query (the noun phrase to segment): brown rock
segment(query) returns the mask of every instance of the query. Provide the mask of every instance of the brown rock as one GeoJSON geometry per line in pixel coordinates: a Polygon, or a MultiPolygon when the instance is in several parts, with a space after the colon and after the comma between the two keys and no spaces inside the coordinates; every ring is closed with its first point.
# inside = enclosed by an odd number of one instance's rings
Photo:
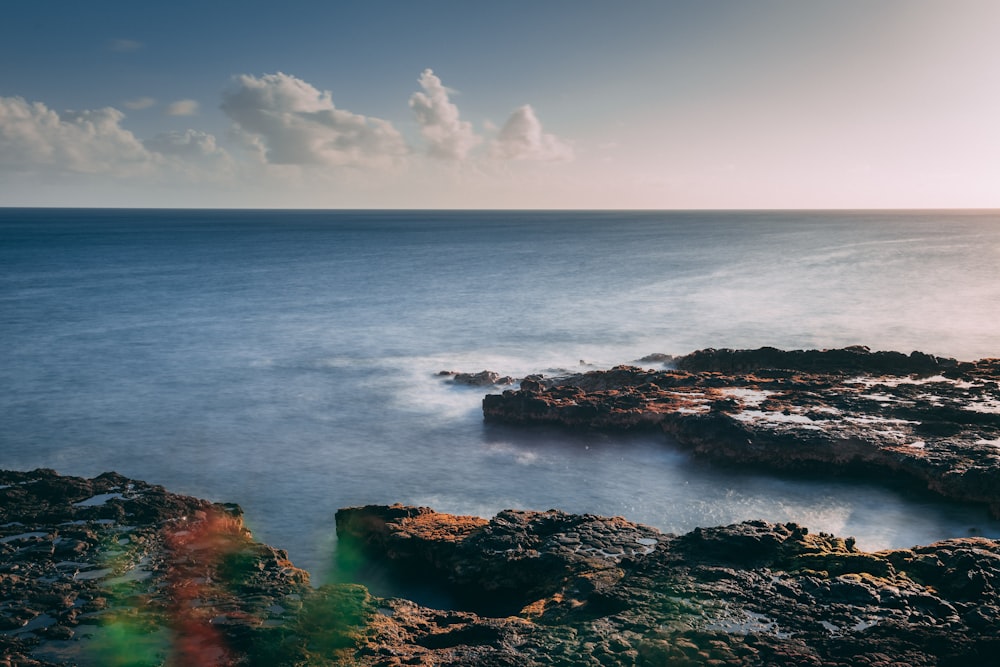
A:
{"type": "Polygon", "coordinates": [[[654,371],[627,366],[562,378],[560,385],[547,387],[536,385],[483,397],[484,419],[519,424],[555,424],[573,428],[624,430],[659,428],[693,452],[714,459],[781,469],[863,470],[919,481],[931,491],[955,500],[986,504],[1000,517],[1000,362],[990,359],[969,363],[918,353],[872,352],[858,346],[839,350],[786,352],[772,348],[753,350],[704,350],[676,359],[679,370],[654,371]]]}
{"type": "Polygon", "coordinates": [[[403,573],[419,572],[422,581],[468,593],[462,600],[476,611],[436,612],[401,601],[390,601],[362,655],[391,655],[397,660],[362,664],[477,664],[609,664],[836,665],[879,664],[880,656],[892,655],[912,665],[978,664],[997,647],[1000,621],[995,584],[1000,543],[980,538],[953,540],[912,550],[869,553],[858,551],[852,540],[812,534],[800,526],[755,521],[673,537],[620,519],[549,512],[502,512],[488,522],[439,514],[428,509],[372,506],[338,511],[339,538],[345,543],[361,543],[367,556],[403,573]],[[522,609],[511,612],[513,590],[522,609]],[[609,545],[632,545],[619,551],[609,545]]]}

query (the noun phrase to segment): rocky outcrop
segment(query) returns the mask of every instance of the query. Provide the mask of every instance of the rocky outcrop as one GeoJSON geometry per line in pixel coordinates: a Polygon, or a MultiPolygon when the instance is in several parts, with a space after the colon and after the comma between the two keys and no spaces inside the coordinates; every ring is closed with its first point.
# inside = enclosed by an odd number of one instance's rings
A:
{"type": "Polygon", "coordinates": [[[507,510],[489,520],[397,505],[344,509],[336,514],[342,574],[372,567],[451,601],[446,610],[399,598],[378,598],[353,582],[311,587],[306,574],[289,563],[284,552],[253,541],[236,506],[209,503],[111,473],[87,480],[39,470],[30,472],[0,472],[0,665],[38,666],[171,665],[335,666],[706,665],[991,665],[1000,651],[1000,542],[981,538],[956,539],[912,549],[865,553],[848,538],[811,534],[802,526],[755,521],[674,536],[615,517],[507,510]]]}
{"type": "Polygon", "coordinates": [[[955,359],[938,357],[916,351],[908,355],[894,351],[882,351],[872,352],[867,346],[853,346],[845,348],[828,350],[798,350],[786,351],[771,347],[763,347],[755,350],[709,349],[700,350],[672,360],[673,365],[680,370],[730,373],[745,373],[761,369],[793,369],[801,372],[842,374],[851,373],[902,375],[919,374],[932,375],[957,368],[959,364],[955,359]]]}
{"type": "Polygon", "coordinates": [[[309,641],[324,641],[353,646],[352,626],[346,622],[334,629],[316,630],[314,619],[328,614],[329,598],[336,597],[344,619],[358,617],[368,594],[362,590],[312,591],[307,573],[292,566],[284,552],[253,541],[236,505],[217,504],[168,492],[163,488],[109,473],[90,479],[60,476],[49,469],[29,472],[0,471],[0,665],[187,665],[296,664],[310,655],[309,641]]]}
{"type": "Polygon", "coordinates": [[[456,384],[470,386],[483,387],[514,384],[516,381],[512,376],[504,376],[494,371],[484,370],[479,372],[474,373],[451,371],[442,371],[438,373],[439,376],[450,377],[452,382],[456,384]]]}
{"type": "Polygon", "coordinates": [[[857,550],[852,540],[810,533],[801,526],[750,522],[673,536],[617,518],[547,512],[503,511],[491,520],[440,514],[426,508],[370,506],[337,512],[339,540],[407,578],[418,572],[422,581],[457,595],[462,611],[432,611],[401,600],[387,600],[368,639],[376,664],[525,665],[993,665],[1000,646],[1000,543],[982,538],[957,539],[912,549],[867,553],[857,550]]]}
{"type": "Polygon", "coordinates": [[[864,347],[837,350],[785,352],[771,348],[750,351],[706,350],[673,360],[676,370],[651,370],[628,366],[565,377],[554,387],[540,381],[484,398],[483,409],[486,420],[525,424],[544,423],[579,428],[614,429],[658,428],[695,453],[723,461],[788,470],[843,470],[884,473],[919,481],[929,489],[951,499],[987,504],[1000,517],[1000,359],[960,362],[919,353],[870,352],[864,347]]]}

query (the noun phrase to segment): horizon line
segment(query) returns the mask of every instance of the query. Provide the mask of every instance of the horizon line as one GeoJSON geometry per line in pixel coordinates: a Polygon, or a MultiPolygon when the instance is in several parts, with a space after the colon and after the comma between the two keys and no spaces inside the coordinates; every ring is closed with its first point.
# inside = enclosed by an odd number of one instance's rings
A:
{"type": "Polygon", "coordinates": [[[369,212],[597,212],[674,212],[681,213],[704,212],[1000,212],[1000,207],[820,207],[816,208],[800,207],[768,208],[759,207],[683,208],[615,208],[609,207],[591,208],[464,208],[406,207],[269,207],[214,206],[138,206],[116,205],[105,206],[89,205],[0,205],[0,210],[97,210],[236,211],[369,212]]]}

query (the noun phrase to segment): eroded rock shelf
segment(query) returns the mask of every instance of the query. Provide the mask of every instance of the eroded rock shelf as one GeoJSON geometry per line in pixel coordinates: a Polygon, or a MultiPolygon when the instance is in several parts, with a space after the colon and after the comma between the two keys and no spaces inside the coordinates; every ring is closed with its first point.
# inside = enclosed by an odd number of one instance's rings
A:
{"type": "Polygon", "coordinates": [[[557,424],[565,427],[619,430],[657,428],[697,455],[733,463],[758,465],[779,470],[837,470],[902,476],[923,483],[929,490],[951,499],[988,505],[997,517],[1000,511],[1000,359],[960,362],[919,353],[873,352],[859,347],[828,351],[734,350],[704,350],[669,360],[673,368],[658,370],[627,366],[551,379],[536,376],[522,381],[520,388],[484,397],[483,412],[488,421],[525,424],[557,424]]]}

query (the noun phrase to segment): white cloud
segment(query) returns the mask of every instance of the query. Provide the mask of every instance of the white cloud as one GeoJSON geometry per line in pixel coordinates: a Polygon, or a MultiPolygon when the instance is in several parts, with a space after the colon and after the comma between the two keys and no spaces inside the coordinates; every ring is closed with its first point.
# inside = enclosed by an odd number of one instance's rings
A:
{"type": "Polygon", "coordinates": [[[130,173],[149,162],[152,157],[135,135],[120,126],[125,114],[111,107],[96,110],[56,112],[39,103],[29,103],[19,97],[0,97],[0,168],[19,170],[43,169],[85,173],[130,173]]]}
{"type": "Polygon", "coordinates": [[[129,109],[136,110],[140,110],[152,107],[156,104],[156,100],[151,97],[141,97],[125,101],[124,106],[129,109]]]}
{"type": "Polygon", "coordinates": [[[166,107],[165,114],[173,116],[187,116],[196,115],[198,111],[199,105],[197,101],[189,99],[181,99],[173,102],[166,107]]]}
{"type": "MultiPolygon", "coordinates": [[[[186,202],[232,203],[238,194],[256,202],[289,205],[386,206],[409,205],[444,206],[509,205],[515,192],[549,192],[541,184],[551,183],[555,171],[538,161],[571,159],[572,146],[545,131],[529,105],[516,110],[501,128],[488,123],[475,128],[461,117],[448,89],[429,68],[419,76],[420,90],[408,98],[421,132],[421,155],[416,155],[391,122],[336,108],[330,94],[286,73],[236,76],[222,95],[221,109],[233,122],[232,136],[261,159],[256,163],[247,160],[248,152],[229,153],[215,136],[196,129],[163,132],[141,139],[128,130],[124,112],[114,108],[58,112],[42,103],[0,96],[0,195],[7,201],[141,202],[143,192],[158,203],[175,204],[179,193],[191,196],[186,202]],[[486,150],[477,150],[485,137],[492,138],[486,150]],[[516,170],[500,160],[522,161],[516,170]]],[[[150,96],[127,99],[121,109],[156,109],[171,113],[195,113],[199,108],[194,100],[177,100],[169,105],[150,96]]],[[[548,206],[554,199],[534,195],[523,201],[548,206]]]]}
{"type": "Polygon", "coordinates": [[[491,152],[494,157],[513,160],[543,160],[548,161],[569,160],[573,158],[573,146],[553,135],[543,132],[542,126],[530,105],[524,105],[513,112],[499,132],[497,138],[492,142],[491,152]]]}
{"type": "Polygon", "coordinates": [[[125,114],[114,108],[57,113],[41,103],[30,103],[19,97],[0,97],[0,171],[32,175],[42,181],[60,174],[90,174],[114,184],[125,178],[132,182],[161,183],[180,181],[200,183],[228,178],[233,172],[234,164],[228,153],[219,146],[212,135],[194,130],[163,133],[143,142],[121,125],[125,114]]]}
{"type": "Polygon", "coordinates": [[[223,93],[222,110],[234,121],[250,143],[259,145],[267,162],[277,164],[344,166],[389,166],[407,154],[408,150],[402,136],[388,121],[372,118],[335,108],[329,91],[321,92],[305,81],[279,72],[262,76],[242,75],[235,78],[233,87],[223,93]]]}
{"type": "Polygon", "coordinates": [[[428,143],[428,153],[435,158],[463,160],[470,150],[481,143],[482,139],[473,131],[471,123],[460,120],[457,106],[449,100],[450,89],[446,88],[431,69],[425,69],[418,81],[425,92],[415,92],[408,103],[415,113],[423,136],[428,143]]]}
{"type": "Polygon", "coordinates": [[[218,183],[225,182],[235,175],[238,167],[228,152],[217,144],[216,138],[211,134],[191,129],[183,131],[173,131],[160,133],[143,142],[147,150],[154,154],[159,166],[158,173],[162,180],[170,181],[177,180],[204,183],[209,182],[218,183]]]}
{"type": "Polygon", "coordinates": [[[217,144],[214,136],[203,132],[189,129],[183,132],[174,131],[159,134],[143,142],[145,147],[149,150],[160,154],[194,158],[201,158],[211,156],[221,155],[225,153],[217,144]]]}

